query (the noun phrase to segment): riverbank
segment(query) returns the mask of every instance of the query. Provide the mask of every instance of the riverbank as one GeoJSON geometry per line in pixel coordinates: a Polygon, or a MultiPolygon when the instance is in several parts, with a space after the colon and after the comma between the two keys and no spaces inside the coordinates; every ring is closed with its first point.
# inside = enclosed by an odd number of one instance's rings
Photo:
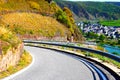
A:
{"type": "Polygon", "coordinates": [[[106,51],[113,54],[113,53],[117,53],[116,54],[118,53],[120,56],[120,48],[119,48],[115,46],[105,45],[103,46],[106,51]]]}
{"type": "Polygon", "coordinates": [[[89,43],[90,44],[86,43],[88,44],[81,44],[80,46],[82,47],[89,48],[97,50],[99,50],[110,53],[110,54],[114,54],[115,55],[120,56],[120,48],[117,46],[113,46],[104,44],[102,45],[94,43],[95,44],[91,43],[93,44],[89,43]]]}

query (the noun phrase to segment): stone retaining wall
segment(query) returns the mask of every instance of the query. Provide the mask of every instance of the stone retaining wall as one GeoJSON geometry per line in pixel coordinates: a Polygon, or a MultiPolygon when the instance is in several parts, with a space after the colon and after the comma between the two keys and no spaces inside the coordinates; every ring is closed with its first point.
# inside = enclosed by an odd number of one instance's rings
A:
{"type": "Polygon", "coordinates": [[[25,45],[21,44],[17,47],[18,48],[14,50],[14,53],[12,50],[8,50],[6,54],[7,55],[1,55],[2,57],[0,61],[0,72],[7,70],[10,66],[15,66],[18,62],[19,61],[21,56],[23,52],[23,48],[24,46],[25,45]]]}
{"type": "Polygon", "coordinates": [[[23,39],[32,40],[38,40],[51,41],[67,41],[67,36],[65,37],[58,36],[52,37],[46,37],[40,36],[28,35],[18,35],[19,38],[25,40],[23,39]]]}

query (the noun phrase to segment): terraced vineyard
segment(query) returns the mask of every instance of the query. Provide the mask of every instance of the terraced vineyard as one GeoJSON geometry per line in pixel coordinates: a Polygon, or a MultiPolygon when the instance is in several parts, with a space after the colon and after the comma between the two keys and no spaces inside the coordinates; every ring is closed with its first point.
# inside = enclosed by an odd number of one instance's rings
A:
{"type": "Polygon", "coordinates": [[[1,20],[3,23],[5,25],[11,29],[18,34],[24,35],[25,34],[36,35],[40,36],[53,37],[57,35],[57,36],[61,36],[61,37],[66,35],[66,33],[68,30],[65,26],[56,21],[54,18],[50,17],[43,16],[38,14],[32,13],[12,13],[4,15],[3,15],[1,20]]]}

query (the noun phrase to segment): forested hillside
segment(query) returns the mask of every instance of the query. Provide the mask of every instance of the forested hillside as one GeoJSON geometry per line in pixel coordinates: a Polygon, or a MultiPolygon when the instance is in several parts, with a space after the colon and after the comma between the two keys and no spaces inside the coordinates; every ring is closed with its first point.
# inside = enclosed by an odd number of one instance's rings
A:
{"type": "Polygon", "coordinates": [[[93,19],[104,20],[115,20],[120,19],[120,6],[118,6],[118,3],[115,3],[111,4],[113,3],[99,2],[72,2],[68,1],[54,0],[55,2],[63,8],[63,7],[67,7],[71,9],[69,10],[72,10],[75,14],[76,15],[78,16],[80,20],[89,20],[93,19]]]}
{"type": "Polygon", "coordinates": [[[108,2],[106,3],[113,4],[119,6],[120,6],[120,2],[108,2]]]}

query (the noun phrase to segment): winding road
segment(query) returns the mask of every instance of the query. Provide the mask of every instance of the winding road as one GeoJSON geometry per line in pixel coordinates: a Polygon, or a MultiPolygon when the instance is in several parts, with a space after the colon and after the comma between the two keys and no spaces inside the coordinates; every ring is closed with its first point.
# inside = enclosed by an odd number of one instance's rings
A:
{"type": "MultiPolygon", "coordinates": [[[[25,46],[25,49],[30,52],[33,57],[34,61],[32,65],[25,71],[20,74],[15,76],[16,77],[14,77],[9,80],[102,80],[99,77],[99,76],[96,71],[84,63],[84,61],[81,61],[70,56],[63,54],[60,52],[55,51],[41,48],[25,46]],[[94,76],[93,74],[94,72],[94,76]]],[[[105,78],[104,80],[106,80],[105,78]]]]}

